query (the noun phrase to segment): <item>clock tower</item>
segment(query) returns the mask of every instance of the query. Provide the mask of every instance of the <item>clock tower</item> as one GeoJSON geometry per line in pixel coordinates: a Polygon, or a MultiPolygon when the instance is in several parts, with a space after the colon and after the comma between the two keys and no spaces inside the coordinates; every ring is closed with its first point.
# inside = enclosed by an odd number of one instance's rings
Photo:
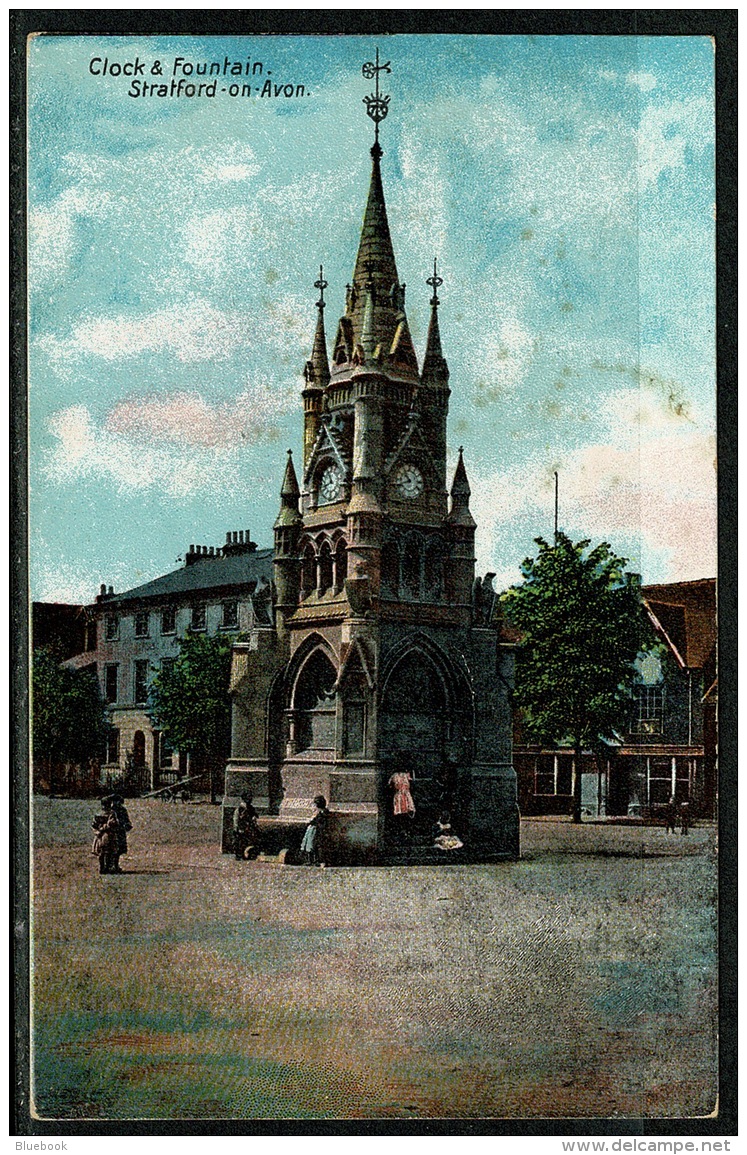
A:
{"type": "Polygon", "coordinates": [[[268,839],[291,842],[314,812],[313,798],[321,793],[329,803],[329,861],[426,861],[483,860],[518,857],[518,813],[512,757],[510,692],[515,648],[494,611],[492,585],[474,580],[474,521],[469,508],[470,489],[461,447],[449,490],[446,473],[449,370],[441,346],[438,290],[443,282],[433,261],[428,335],[421,368],[411,337],[389,228],[382,181],[379,124],[387,114],[389,97],[379,94],[379,74],[391,71],[376,55],[363,74],[375,82],[375,93],[364,99],[376,126],[370,183],[354,270],[328,355],[324,269],[315,283],[319,293],[313,350],[304,368],[303,456],[297,472],[289,450],[275,530],[275,622],[235,646],[232,671],[232,755],[227,769],[223,848],[228,846],[231,815],[241,793],[251,792],[268,839]],[[433,825],[446,809],[462,847],[448,852],[433,845],[433,825]],[[408,773],[413,810],[397,814],[396,785],[408,773]]]}

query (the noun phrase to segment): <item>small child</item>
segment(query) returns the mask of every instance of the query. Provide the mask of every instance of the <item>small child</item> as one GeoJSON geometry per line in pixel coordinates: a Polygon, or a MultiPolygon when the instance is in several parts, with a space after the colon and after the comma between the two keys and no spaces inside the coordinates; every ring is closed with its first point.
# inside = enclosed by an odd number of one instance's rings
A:
{"type": "Polygon", "coordinates": [[[463,848],[463,843],[454,833],[451,824],[451,817],[448,809],[441,812],[439,820],[433,826],[434,844],[438,848],[444,850],[455,850],[463,848]]]}
{"type": "Polygon", "coordinates": [[[93,817],[92,827],[95,832],[92,847],[92,854],[99,858],[99,874],[105,874],[114,873],[118,853],[118,823],[110,802],[106,799],[101,799],[101,812],[93,817]]]}

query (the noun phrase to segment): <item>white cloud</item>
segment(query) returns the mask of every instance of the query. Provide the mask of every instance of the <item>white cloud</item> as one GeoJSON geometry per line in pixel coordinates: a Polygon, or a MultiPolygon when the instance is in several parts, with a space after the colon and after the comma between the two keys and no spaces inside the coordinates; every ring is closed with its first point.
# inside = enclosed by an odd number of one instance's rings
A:
{"type": "Polygon", "coordinates": [[[234,399],[211,405],[198,393],[179,392],[168,396],[130,399],[117,404],[106,418],[105,429],[108,433],[126,436],[154,443],[163,442],[208,447],[230,447],[275,434],[277,417],[288,407],[288,399],[279,394],[277,389],[266,383],[246,390],[234,399]]]}
{"type": "Polygon", "coordinates": [[[655,75],[649,72],[643,71],[631,71],[626,78],[626,84],[637,87],[643,92],[650,92],[656,87],[657,79],[655,75]]]}
{"type": "Polygon", "coordinates": [[[71,406],[54,414],[48,425],[56,442],[46,462],[46,474],[56,481],[69,484],[83,478],[107,479],[122,493],[157,489],[172,497],[183,498],[199,494],[233,494],[246,466],[246,449],[257,441],[271,439],[277,434],[272,419],[272,400],[247,393],[231,404],[211,408],[201,397],[181,395],[163,400],[153,399],[119,405],[104,423],[95,420],[86,406],[71,406]]]}
{"type": "Polygon", "coordinates": [[[524,464],[520,475],[499,473],[487,476],[470,471],[473,494],[472,507],[481,532],[482,566],[498,571],[504,585],[519,579],[515,566],[501,568],[501,544],[509,539],[513,526],[548,536],[552,530],[555,469],[560,474],[560,524],[571,536],[610,540],[614,548],[630,550],[630,543],[638,543],[638,556],[631,559],[642,570],[644,581],[686,580],[715,575],[717,522],[716,505],[715,438],[711,430],[669,406],[655,388],[620,390],[601,410],[600,417],[608,437],[553,458],[536,456],[524,464]]]}
{"type": "Polygon", "coordinates": [[[148,353],[165,354],[183,363],[225,359],[250,342],[249,323],[244,314],[219,310],[204,299],[197,299],[139,316],[122,315],[87,317],[78,322],[69,336],[61,338],[50,334],[38,338],[38,345],[61,373],[84,360],[99,358],[110,363],[120,362],[148,353]]]}
{"type": "Polygon", "coordinates": [[[34,289],[41,289],[68,271],[73,256],[76,228],[84,218],[104,216],[112,199],[106,190],[88,188],[80,183],[64,191],[49,205],[30,209],[28,220],[28,244],[29,280],[34,289]]]}
{"type": "Polygon", "coordinates": [[[660,175],[667,169],[677,169],[684,166],[686,147],[701,153],[712,143],[714,128],[714,113],[712,103],[705,98],[694,97],[689,99],[670,102],[663,105],[650,104],[642,110],[638,132],[638,179],[640,188],[644,190],[651,185],[655,185],[660,175]]]}

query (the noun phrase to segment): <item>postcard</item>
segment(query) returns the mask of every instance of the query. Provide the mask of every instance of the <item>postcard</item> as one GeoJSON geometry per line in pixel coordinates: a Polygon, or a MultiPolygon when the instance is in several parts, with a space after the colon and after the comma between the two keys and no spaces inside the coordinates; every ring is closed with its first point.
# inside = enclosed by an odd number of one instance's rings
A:
{"type": "Polygon", "coordinates": [[[718,1116],[716,336],[714,42],[708,35],[472,34],[468,31],[375,35],[32,34],[27,43],[29,568],[32,609],[31,926],[29,1118],[33,1129],[140,1123],[409,1125],[415,1123],[639,1127],[658,1119],[677,1133],[718,1116]]]}

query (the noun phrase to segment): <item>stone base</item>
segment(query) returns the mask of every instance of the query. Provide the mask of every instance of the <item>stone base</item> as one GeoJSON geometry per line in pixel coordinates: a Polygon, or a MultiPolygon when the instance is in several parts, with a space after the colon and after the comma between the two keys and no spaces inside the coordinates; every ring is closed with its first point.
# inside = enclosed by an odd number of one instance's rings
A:
{"type": "Polygon", "coordinates": [[[510,764],[476,764],[462,772],[469,783],[469,807],[457,824],[457,832],[466,845],[455,857],[440,852],[432,853],[430,829],[425,808],[412,846],[399,845],[383,837],[375,763],[336,763],[298,757],[286,760],[282,768],[284,795],[277,815],[269,815],[268,765],[233,759],[226,769],[226,794],[223,800],[222,849],[225,854],[233,850],[233,815],[242,793],[252,794],[262,830],[274,855],[287,848],[292,856],[297,851],[306,825],[315,813],[314,796],[321,793],[327,799],[330,813],[325,858],[330,864],[413,863],[485,862],[512,860],[520,858],[520,821],[516,791],[516,774],[510,764]]]}

